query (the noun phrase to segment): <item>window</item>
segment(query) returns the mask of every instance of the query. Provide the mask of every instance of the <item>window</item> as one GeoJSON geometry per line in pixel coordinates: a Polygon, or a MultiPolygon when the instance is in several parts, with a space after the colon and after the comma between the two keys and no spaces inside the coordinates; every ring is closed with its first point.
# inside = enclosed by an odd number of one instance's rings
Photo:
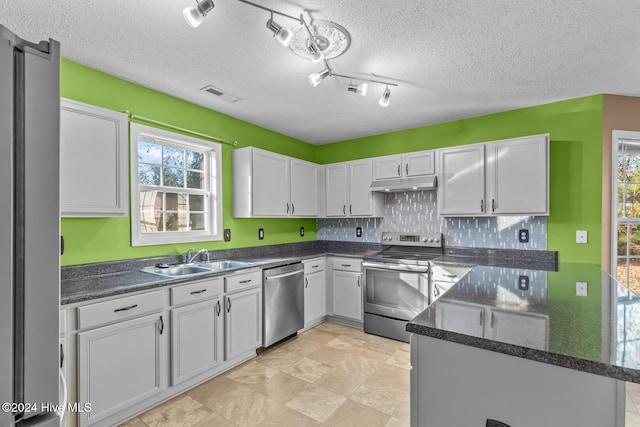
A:
{"type": "Polygon", "coordinates": [[[221,216],[221,145],[139,124],[131,123],[131,183],[132,213],[131,218],[132,246],[204,241],[220,240],[221,216]]]}

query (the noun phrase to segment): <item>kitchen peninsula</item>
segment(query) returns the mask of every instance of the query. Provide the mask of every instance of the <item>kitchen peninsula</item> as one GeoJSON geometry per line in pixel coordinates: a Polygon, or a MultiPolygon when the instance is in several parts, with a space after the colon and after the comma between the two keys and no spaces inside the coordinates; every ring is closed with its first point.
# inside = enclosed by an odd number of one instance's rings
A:
{"type": "Polygon", "coordinates": [[[640,349],[638,345],[640,318],[640,299],[593,264],[559,263],[557,271],[549,271],[480,266],[476,267],[441,298],[408,324],[407,330],[413,333],[411,345],[411,410],[412,426],[491,426],[491,419],[517,427],[551,426],[624,427],[624,381],[640,382],[640,349]]]}

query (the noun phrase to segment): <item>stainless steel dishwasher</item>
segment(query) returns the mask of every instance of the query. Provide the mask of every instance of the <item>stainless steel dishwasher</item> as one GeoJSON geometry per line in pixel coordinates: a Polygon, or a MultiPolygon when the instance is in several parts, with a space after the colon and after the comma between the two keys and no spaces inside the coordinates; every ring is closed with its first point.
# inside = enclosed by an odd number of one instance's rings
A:
{"type": "Polygon", "coordinates": [[[304,291],[303,280],[304,272],[302,263],[297,263],[263,270],[263,296],[264,300],[263,313],[263,347],[268,347],[283,339],[295,334],[304,327],[304,291]]]}

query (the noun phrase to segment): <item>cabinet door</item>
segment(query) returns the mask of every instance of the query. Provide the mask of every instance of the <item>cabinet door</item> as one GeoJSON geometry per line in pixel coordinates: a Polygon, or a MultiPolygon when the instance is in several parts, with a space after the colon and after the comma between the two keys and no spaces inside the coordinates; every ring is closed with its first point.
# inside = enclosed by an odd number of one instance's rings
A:
{"type": "Polygon", "coordinates": [[[409,153],[403,156],[403,172],[406,177],[425,175],[431,175],[435,173],[435,151],[423,151],[421,152],[409,153]]]}
{"type": "Polygon", "coordinates": [[[182,381],[204,372],[214,369],[223,362],[223,330],[222,309],[220,297],[210,300],[171,310],[171,371],[172,385],[177,385],[182,381]]]}
{"type": "Polygon", "coordinates": [[[374,174],[374,180],[391,179],[396,178],[400,178],[402,175],[402,156],[387,156],[383,157],[374,158],[373,162],[374,174]]]}
{"type": "Polygon", "coordinates": [[[487,209],[494,214],[548,214],[548,144],[546,135],[530,137],[492,143],[487,144],[487,179],[489,195],[487,199],[487,209]]]}
{"type": "Polygon", "coordinates": [[[485,178],[484,155],[484,145],[470,145],[440,151],[440,178],[438,198],[438,208],[441,215],[451,216],[458,215],[462,216],[469,215],[481,215],[485,213],[485,178]]]}
{"type": "Polygon", "coordinates": [[[317,206],[318,197],[317,196],[317,187],[318,183],[317,176],[317,165],[312,163],[296,159],[291,159],[291,216],[302,216],[315,217],[318,211],[317,206]]]}
{"type": "Polygon", "coordinates": [[[128,118],[125,114],[69,100],[63,99],[61,103],[60,122],[60,208],[62,217],[107,217],[128,215],[128,118]]]}
{"type": "Polygon", "coordinates": [[[230,360],[248,351],[254,350],[258,348],[262,345],[262,293],[261,288],[254,288],[249,290],[226,295],[225,300],[225,360],[230,360]]]}
{"type": "Polygon", "coordinates": [[[305,302],[304,307],[305,329],[316,324],[326,315],[325,271],[319,271],[305,276],[304,281],[305,288],[304,292],[305,302]]]}
{"type": "Polygon", "coordinates": [[[78,333],[79,402],[90,402],[92,407],[91,412],[80,413],[80,425],[85,426],[97,421],[162,392],[165,384],[165,347],[164,343],[165,319],[159,314],[144,317],[78,333]]]}
{"type": "Polygon", "coordinates": [[[484,308],[466,304],[440,301],[436,304],[436,327],[453,332],[483,338],[485,318],[484,308]]]}
{"type": "Polygon", "coordinates": [[[288,216],[290,211],[290,173],[289,158],[284,156],[273,153],[260,150],[253,150],[253,157],[252,183],[253,213],[254,216],[288,216]]]}
{"type": "Polygon", "coordinates": [[[548,346],[548,317],[543,315],[524,313],[502,310],[492,309],[485,330],[485,338],[521,346],[543,350],[547,350],[548,346]]]}
{"type": "Polygon", "coordinates": [[[372,181],[372,159],[366,159],[359,161],[354,161],[349,163],[349,199],[348,214],[354,216],[369,216],[373,215],[373,196],[370,188],[372,181]]]}
{"type": "Polygon", "coordinates": [[[332,277],[333,305],[333,314],[336,315],[361,321],[363,316],[362,297],[361,273],[348,272],[342,271],[333,271],[332,277]]]}
{"type": "Polygon", "coordinates": [[[328,217],[343,216],[347,215],[347,163],[329,164],[325,169],[325,175],[326,187],[325,185],[326,197],[325,203],[326,207],[326,214],[328,217]]]}

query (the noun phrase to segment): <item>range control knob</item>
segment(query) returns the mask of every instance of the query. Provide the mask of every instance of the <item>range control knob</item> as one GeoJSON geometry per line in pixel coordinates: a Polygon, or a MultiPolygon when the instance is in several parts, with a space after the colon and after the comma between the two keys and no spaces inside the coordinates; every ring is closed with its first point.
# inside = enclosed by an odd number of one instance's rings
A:
{"type": "Polygon", "coordinates": [[[437,237],[434,241],[435,243],[439,243],[440,241],[439,237],[438,239],[437,237]]]}
{"type": "Polygon", "coordinates": [[[425,236],[422,240],[422,241],[426,243],[428,240],[425,236]]]}

